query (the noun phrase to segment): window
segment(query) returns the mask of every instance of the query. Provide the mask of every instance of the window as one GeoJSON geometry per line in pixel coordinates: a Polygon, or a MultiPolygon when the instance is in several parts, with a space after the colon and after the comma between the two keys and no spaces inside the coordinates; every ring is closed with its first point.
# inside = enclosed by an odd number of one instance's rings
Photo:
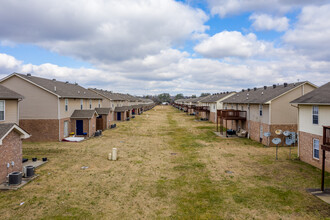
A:
{"type": "Polygon", "coordinates": [[[262,116],[263,107],[261,103],[259,106],[260,116],[262,116]]]}
{"type": "Polygon", "coordinates": [[[234,109],[233,104],[231,105],[231,109],[234,109]]]}
{"type": "Polygon", "coordinates": [[[92,100],[90,98],[89,103],[89,108],[92,109],[92,100]]]}
{"type": "Polygon", "coordinates": [[[227,109],[227,104],[225,104],[225,109],[227,109]]]}
{"type": "Polygon", "coordinates": [[[5,101],[0,101],[0,121],[4,121],[5,119],[5,101]]]}
{"type": "Polygon", "coordinates": [[[68,109],[68,99],[65,99],[65,110],[67,113],[68,109]]]}
{"type": "Polygon", "coordinates": [[[319,107],[317,106],[313,106],[313,110],[312,115],[313,124],[318,124],[319,118],[319,107]]]}
{"type": "Polygon", "coordinates": [[[81,111],[83,108],[83,99],[81,99],[80,104],[81,111]]]}
{"type": "Polygon", "coordinates": [[[242,105],[241,107],[241,111],[244,111],[244,106],[242,105]]]}
{"type": "Polygon", "coordinates": [[[315,159],[319,159],[319,140],[317,139],[313,139],[313,158],[315,159]]]}
{"type": "Polygon", "coordinates": [[[100,101],[99,99],[98,104],[99,109],[101,106],[101,102],[100,104],[101,100],[100,101]]]}

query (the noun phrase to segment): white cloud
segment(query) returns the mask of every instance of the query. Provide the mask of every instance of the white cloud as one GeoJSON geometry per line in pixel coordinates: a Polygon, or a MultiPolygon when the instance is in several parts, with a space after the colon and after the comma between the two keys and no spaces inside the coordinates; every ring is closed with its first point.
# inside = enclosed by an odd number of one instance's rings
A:
{"type": "Polygon", "coordinates": [[[311,2],[310,0],[255,0],[251,1],[247,0],[207,0],[212,14],[218,14],[221,18],[231,15],[236,15],[240,13],[248,12],[267,13],[271,13],[282,14],[294,9],[296,9],[308,5],[312,4],[317,5],[321,5],[330,1],[328,0],[320,0],[311,2]]]}
{"type": "Polygon", "coordinates": [[[309,6],[303,8],[301,13],[298,17],[298,21],[293,28],[286,32],[283,38],[286,43],[294,48],[299,52],[312,57],[315,59],[328,60],[330,59],[330,46],[329,42],[330,36],[330,23],[328,22],[330,19],[330,4],[318,7],[316,6],[309,6]]]}
{"type": "Polygon", "coordinates": [[[62,55],[71,56],[96,64],[114,62],[134,58],[140,58],[152,54],[156,54],[161,50],[166,49],[174,45],[180,44],[193,35],[202,34],[208,27],[203,24],[209,18],[202,10],[193,8],[173,0],[128,0],[124,1],[110,0],[106,1],[100,0],[75,0],[71,1],[61,0],[55,1],[33,0],[27,1],[14,0],[1,2],[0,13],[1,26],[0,33],[0,41],[8,40],[18,43],[30,43],[38,45],[62,55]]]}
{"type": "Polygon", "coordinates": [[[285,17],[274,17],[270,15],[264,14],[253,14],[248,18],[251,20],[253,20],[253,24],[252,25],[254,29],[258,31],[267,30],[275,30],[279,32],[281,32],[287,30],[289,26],[289,19],[285,17]]]}
{"type": "Polygon", "coordinates": [[[216,58],[233,57],[231,56],[245,58],[250,57],[264,53],[266,49],[266,44],[260,41],[257,41],[255,34],[251,33],[244,36],[240,32],[234,31],[231,32],[227,31],[222,32],[218,33],[211,37],[203,41],[194,48],[196,52],[197,52],[208,58],[216,58]]]}

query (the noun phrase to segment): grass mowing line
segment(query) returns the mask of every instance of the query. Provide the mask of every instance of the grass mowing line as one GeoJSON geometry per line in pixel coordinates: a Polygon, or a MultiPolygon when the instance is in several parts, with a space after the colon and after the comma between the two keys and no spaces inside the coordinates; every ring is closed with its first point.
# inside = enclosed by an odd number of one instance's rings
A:
{"type": "Polygon", "coordinates": [[[158,196],[165,196],[167,190],[172,190],[176,191],[174,201],[176,204],[177,210],[170,217],[188,219],[213,218],[218,218],[219,214],[218,207],[222,204],[223,200],[221,193],[220,186],[210,180],[208,172],[205,168],[205,164],[199,160],[198,150],[204,146],[198,143],[197,144],[198,137],[189,134],[186,129],[178,126],[177,121],[173,119],[172,113],[168,113],[167,116],[171,132],[167,133],[171,136],[170,146],[179,154],[173,161],[176,165],[172,170],[177,173],[177,178],[170,180],[158,180],[158,196]]]}

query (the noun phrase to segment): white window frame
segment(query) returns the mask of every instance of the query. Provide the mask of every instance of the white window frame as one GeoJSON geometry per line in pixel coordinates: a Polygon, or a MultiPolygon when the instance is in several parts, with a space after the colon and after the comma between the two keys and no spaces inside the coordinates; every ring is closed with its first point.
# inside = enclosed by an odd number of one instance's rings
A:
{"type": "Polygon", "coordinates": [[[68,99],[65,99],[65,111],[68,112],[68,99]]]}
{"type": "Polygon", "coordinates": [[[261,103],[259,106],[259,116],[262,116],[263,114],[263,105],[261,103]]]}
{"type": "Polygon", "coordinates": [[[80,108],[82,111],[83,107],[83,99],[81,99],[80,104],[80,108]]]}
{"type": "Polygon", "coordinates": [[[318,152],[319,152],[318,155],[319,156],[320,156],[320,148],[319,139],[315,138],[313,138],[313,159],[319,160],[319,158],[320,157],[315,157],[314,151],[317,147],[318,152]],[[318,144],[316,147],[316,140],[318,143],[318,144]]]}
{"type": "Polygon", "coordinates": [[[244,106],[242,105],[241,107],[241,111],[244,111],[244,106]]]}
{"type": "Polygon", "coordinates": [[[314,125],[318,125],[319,123],[319,106],[312,106],[312,124],[314,125]],[[317,123],[314,123],[314,116],[318,117],[317,118],[317,123]],[[313,111],[316,110],[318,111],[313,111]]]}
{"type": "Polygon", "coordinates": [[[89,109],[92,109],[92,100],[90,98],[89,103],[89,109]]]}
{"type": "Polygon", "coordinates": [[[101,105],[101,100],[99,100],[98,102],[98,106],[100,109],[101,105]]]}
{"type": "Polygon", "coordinates": [[[5,108],[6,110],[5,105],[5,100],[0,100],[0,102],[3,102],[3,112],[4,112],[3,116],[3,120],[0,119],[0,121],[5,121],[5,108]]]}

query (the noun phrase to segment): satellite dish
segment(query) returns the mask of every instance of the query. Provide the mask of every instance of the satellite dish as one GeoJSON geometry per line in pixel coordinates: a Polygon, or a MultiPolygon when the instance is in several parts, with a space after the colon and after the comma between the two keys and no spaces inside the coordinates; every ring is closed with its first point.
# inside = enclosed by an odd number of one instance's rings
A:
{"type": "Polygon", "coordinates": [[[278,129],[275,131],[275,134],[280,135],[282,134],[282,130],[278,129]]]}
{"type": "Polygon", "coordinates": [[[291,145],[293,144],[293,140],[291,138],[287,137],[286,138],[286,142],[285,140],[286,145],[290,146],[291,145]]]}
{"type": "Polygon", "coordinates": [[[284,136],[288,136],[292,133],[289,131],[284,131],[283,134],[284,136]]]}
{"type": "Polygon", "coordinates": [[[281,143],[281,139],[279,138],[273,138],[272,140],[272,144],[273,142],[276,146],[277,145],[281,143]]]}
{"type": "Polygon", "coordinates": [[[270,137],[271,135],[271,133],[269,132],[265,132],[264,135],[266,137],[270,137]]]}

